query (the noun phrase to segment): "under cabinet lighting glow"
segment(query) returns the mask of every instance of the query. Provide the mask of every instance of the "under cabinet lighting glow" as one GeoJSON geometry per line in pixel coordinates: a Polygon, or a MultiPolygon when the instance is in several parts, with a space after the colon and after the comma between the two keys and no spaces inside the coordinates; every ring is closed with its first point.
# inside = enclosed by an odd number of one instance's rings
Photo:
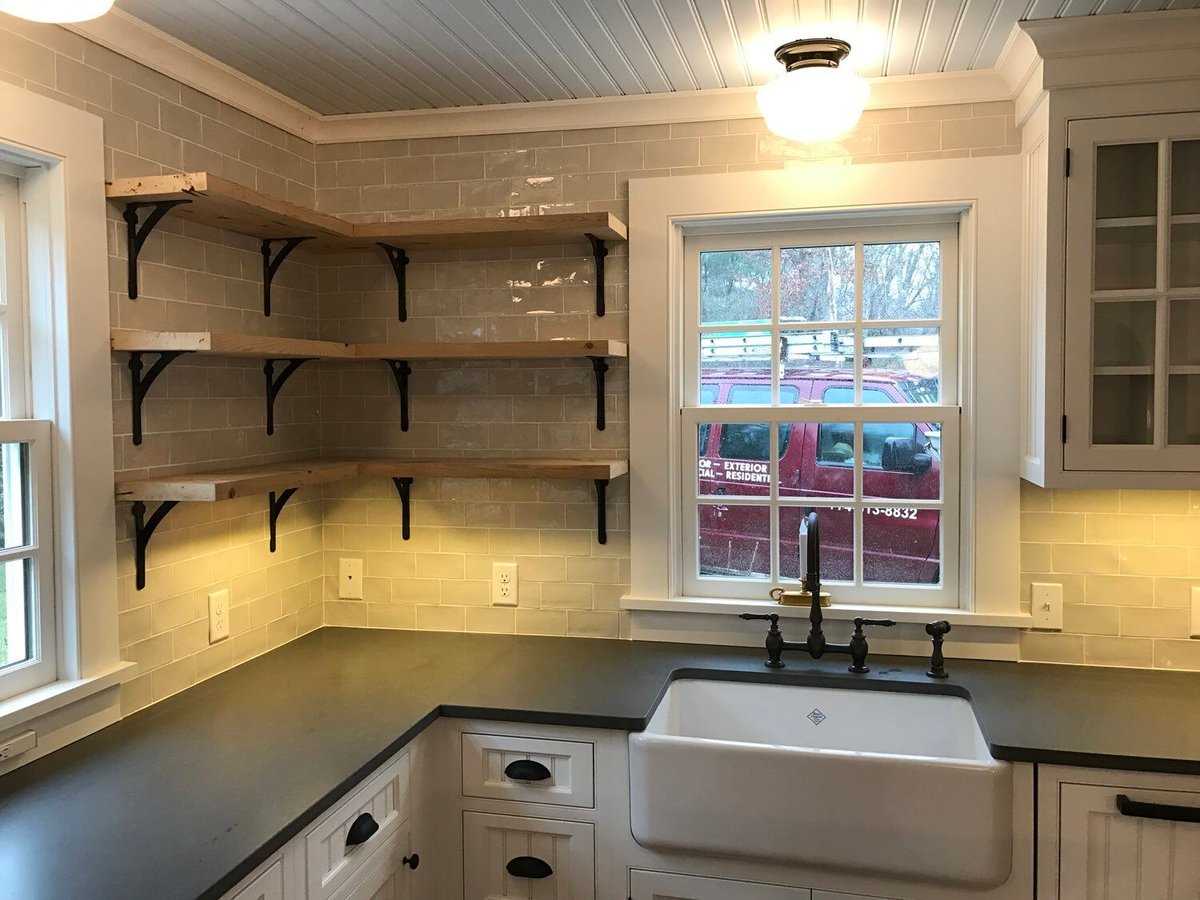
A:
{"type": "Polygon", "coordinates": [[[770,130],[783,137],[798,141],[816,141],[829,139],[849,131],[860,120],[869,92],[868,84],[848,69],[838,66],[850,51],[850,44],[829,38],[793,41],[778,48],[774,54],[787,71],[760,89],[757,96],[759,107],[770,130]]]}
{"type": "Polygon", "coordinates": [[[0,0],[0,12],[36,22],[51,23],[69,23],[85,21],[97,18],[108,12],[114,4],[114,0],[0,0]]]}

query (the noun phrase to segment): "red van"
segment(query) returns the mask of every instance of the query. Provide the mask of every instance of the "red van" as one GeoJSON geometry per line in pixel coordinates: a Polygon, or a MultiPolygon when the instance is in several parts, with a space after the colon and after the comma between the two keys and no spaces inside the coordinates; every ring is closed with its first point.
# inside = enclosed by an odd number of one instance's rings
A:
{"type": "MultiPolygon", "coordinates": [[[[936,427],[917,421],[864,424],[863,496],[899,499],[939,499],[941,467],[936,427]]],[[[864,581],[873,583],[938,584],[940,579],[938,510],[867,506],[864,510],[864,581]]],[[[853,497],[854,425],[831,423],[796,423],[781,426],[779,441],[780,497],[822,498],[853,497]]],[[[698,478],[701,495],[769,496],[769,424],[717,423],[699,427],[698,478]]],[[[770,548],[763,508],[706,504],[700,506],[700,574],[770,577],[770,548]]],[[[780,385],[781,404],[812,402],[833,404],[853,402],[853,372],[815,369],[790,369],[780,385]]],[[[848,507],[820,507],[823,579],[835,581],[853,581],[853,514],[848,507]]],[[[863,372],[863,402],[869,404],[937,402],[937,380],[901,372],[863,372]]],[[[761,404],[770,402],[770,377],[759,372],[704,372],[701,397],[706,404],[761,404]]],[[[783,578],[800,579],[796,537],[805,508],[780,508],[780,565],[783,578]]]]}

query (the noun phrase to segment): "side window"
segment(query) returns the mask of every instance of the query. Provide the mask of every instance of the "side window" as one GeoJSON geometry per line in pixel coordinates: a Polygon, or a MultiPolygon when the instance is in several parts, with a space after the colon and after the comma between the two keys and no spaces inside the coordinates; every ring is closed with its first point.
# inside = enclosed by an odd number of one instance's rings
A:
{"type": "MultiPolygon", "coordinates": [[[[839,386],[827,388],[821,397],[825,404],[854,404],[854,392],[852,387],[839,386]]],[[[863,387],[863,404],[890,404],[895,402],[892,397],[882,390],[875,388],[863,387]]]]}
{"type": "Polygon", "coordinates": [[[888,438],[897,438],[912,441],[914,447],[918,447],[923,443],[920,439],[915,425],[910,423],[864,423],[863,428],[863,465],[864,469],[882,469],[884,449],[888,438]]]}
{"type": "MultiPolygon", "coordinates": [[[[767,384],[735,384],[730,387],[727,403],[735,404],[771,405],[771,386],[767,384]]],[[[794,404],[798,402],[799,390],[793,385],[780,385],[780,404],[794,404]]]]}
{"type": "MultiPolygon", "coordinates": [[[[738,460],[769,461],[769,438],[771,425],[764,423],[725,423],[722,427],[718,453],[721,458],[738,460]]],[[[793,426],[785,423],[780,426],[779,445],[779,454],[781,458],[786,454],[793,426]]]]}
{"type": "Polygon", "coordinates": [[[818,462],[824,464],[852,467],[854,463],[854,426],[849,423],[822,423],[818,430],[818,443],[817,454],[818,462]]]}

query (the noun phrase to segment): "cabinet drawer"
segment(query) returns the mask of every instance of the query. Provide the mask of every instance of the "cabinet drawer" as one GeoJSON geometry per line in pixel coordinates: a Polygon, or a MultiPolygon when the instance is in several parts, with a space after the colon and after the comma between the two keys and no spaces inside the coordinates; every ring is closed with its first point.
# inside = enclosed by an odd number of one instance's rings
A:
{"type": "Polygon", "coordinates": [[[228,896],[225,900],[284,900],[284,875],[282,859],[276,859],[270,866],[247,885],[228,896]]]}
{"type": "Polygon", "coordinates": [[[307,900],[325,900],[356,874],[376,849],[387,841],[409,817],[409,787],[410,758],[407,750],[392,759],[373,775],[345,801],[310,830],[305,837],[306,877],[308,887],[307,900]],[[363,814],[370,815],[379,828],[363,842],[351,845],[347,844],[352,824],[363,814]]]}
{"type": "Polygon", "coordinates": [[[589,809],[594,806],[593,767],[594,746],[590,743],[464,732],[462,736],[462,790],[465,797],[551,804],[589,809]]]}
{"type": "Polygon", "coordinates": [[[592,824],[467,812],[463,816],[464,878],[465,900],[595,900],[594,828],[592,824]]]}
{"type": "Polygon", "coordinates": [[[635,870],[630,873],[630,900],[734,900],[810,900],[812,893],[807,889],[776,885],[762,884],[697,876],[635,870]]]}
{"type": "Polygon", "coordinates": [[[360,867],[361,871],[335,894],[332,900],[412,900],[412,871],[403,861],[412,855],[411,823],[404,823],[386,843],[375,849],[374,853],[360,867]]]}

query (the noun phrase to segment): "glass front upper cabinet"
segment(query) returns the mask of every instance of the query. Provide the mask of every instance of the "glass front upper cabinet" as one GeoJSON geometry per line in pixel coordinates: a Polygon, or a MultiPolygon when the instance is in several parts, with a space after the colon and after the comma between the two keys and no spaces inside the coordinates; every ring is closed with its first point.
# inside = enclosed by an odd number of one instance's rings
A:
{"type": "Polygon", "coordinates": [[[1078,121],[1070,125],[1071,171],[1067,186],[1065,410],[1066,416],[1065,469],[1081,471],[1200,471],[1200,114],[1181,114],[1078,121]]]}

